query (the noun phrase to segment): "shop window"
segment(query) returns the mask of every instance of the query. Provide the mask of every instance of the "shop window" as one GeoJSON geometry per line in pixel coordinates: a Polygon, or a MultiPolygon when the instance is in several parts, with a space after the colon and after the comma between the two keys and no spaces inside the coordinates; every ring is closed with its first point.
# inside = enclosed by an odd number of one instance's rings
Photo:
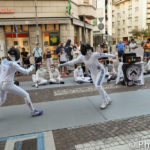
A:
{"type": "Polygon", "coordinates": [[[23,25],[22,28],[22,32],[28,32],[29,31],[28,26],[29,25],[23,25]]]}
{"type": "Polygon", "coordinates": [[[54,25],[52,24],[48,25],[47,26],[47,31],[54,31],[54,25]]]}
{"type": "Polygon", "coordinates": [[[59,24],[56,24],[55,26],[55,30],[58,31],[59,31],[59,24]]]}
{"type": "Polygon", "coordinates": [[[42,28],[42,32],[45,32],[45,25],[43,23],[42,28]]]}
{"type": "Polygon", "coordinates": [[[59,44],[59,32],[50,32],[49,35],[49,40],[50,46],[58,46],[59,44]]]}
{"type": "Polygon", "coordinates": [[[11,32],[11,25],[7,25],[6,27],[5,25],[5,32],[8,33],[6,32],[11,32]]]}

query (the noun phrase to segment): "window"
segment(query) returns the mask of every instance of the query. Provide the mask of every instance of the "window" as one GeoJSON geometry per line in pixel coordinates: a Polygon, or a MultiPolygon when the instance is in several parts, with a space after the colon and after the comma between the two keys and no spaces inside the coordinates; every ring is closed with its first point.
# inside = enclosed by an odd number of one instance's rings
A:
{"type": "Polygon", "coordinates": [[[89,0],[83,0],[84,3],[89,3],[89,0]]]}

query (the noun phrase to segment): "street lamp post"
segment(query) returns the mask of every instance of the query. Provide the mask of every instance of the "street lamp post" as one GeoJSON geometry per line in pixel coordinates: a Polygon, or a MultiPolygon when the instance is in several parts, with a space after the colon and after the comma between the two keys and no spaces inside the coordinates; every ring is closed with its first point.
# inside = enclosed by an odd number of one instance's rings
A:
{"type": "Polygon", "coordinates": [[[36,42],[39,43],[39,32],[38,25],[38,21],[37,8],[37,0],[35,0],[35,13],[36,27],[36,42]]]}

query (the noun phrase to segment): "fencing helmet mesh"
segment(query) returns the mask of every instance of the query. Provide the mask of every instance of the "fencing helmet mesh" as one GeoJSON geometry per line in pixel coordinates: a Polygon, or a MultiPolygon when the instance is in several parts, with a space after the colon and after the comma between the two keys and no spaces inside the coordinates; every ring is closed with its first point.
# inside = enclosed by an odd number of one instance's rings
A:
{"type": "Polygon", "coordinates": [[[82,55],[86,55],[87,54],[87,50],[89,50],[93,51],[92,46],[91,48],[90,44],[86,43],[87,44],[81,44],[81,53],[82,55]]]}
{"type": "Polygon", "coordinates": [[[18,61],[20,58],[20,51],[16,48],[13,47],[9,49],[8,54],[8,55],[10,58],[11,60],[12,57],[16,59],[13,61],[18,61]]]}

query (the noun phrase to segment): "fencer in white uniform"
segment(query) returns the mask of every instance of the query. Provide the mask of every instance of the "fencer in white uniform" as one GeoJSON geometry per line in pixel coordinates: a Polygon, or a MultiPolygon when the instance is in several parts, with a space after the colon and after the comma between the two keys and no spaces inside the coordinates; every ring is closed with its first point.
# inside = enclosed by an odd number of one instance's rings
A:
{"type": "Polygon", "coordinates": [[[20,54],[19,50],[13,47],[8,51],[8,55],[10,59],[11,60],[3,59],[1,63],[0,80],[0,106],[5,103],[7,97],[7,93],[9,93],[17,95],[23,98],[28,106],[31,112],[31,114],[34,118],[34,116],[39,116],[43,114],[43,111],[41,110],[37,110],[34,108],[29,95],[26,91],[19,87],[14,84],[14,76],[16,72],[20,72],[24,74],[29,74],[34,68],[34,66],[29,67],[31,68],[25,69],[18,65],[16,61],[19,60],[20,56],[20,54]]]}
{"type": "Polygon", "coordinates": [[[83,70],[81,66],[79,65],[74,71],[74,80],[78,83],[90,83],[91,81],[90,82],[90,77],[84,77],[83,70]]]}
{"type": "Polygon", "coordinates": [[[73,65],[79,63],[84,62],[84,63],[87,67],[90,70],[92,79],[95,86],[98,91],[102,96],[103,100],[103,102],[100,108],[103,109],[104,109],[111,103],[111,99],[110,98],[106,92],[103,88],[102,85],[105,74],[105,70],[103,65],[98,61],[99,58],[110,57],[114,57],[114,55],[105,53],[92,52],[92,47],[88,44],[82,44],[81,47],[81,54],[78,58],[68,62],[59,65],[60,67],[62,66],[73,65]]]}
{"type": "Polygon", "coordinates": [[[50,79],[50,81],[49,79],[50,84],[60,84],[58,83],[63,84],[64,84],[64,82],[62,78],[61,79],[60,74],[58,70],[53,63],[50,67],[49,75],[50,79]]]}
{"type": "Polygon", "coordinates": [[[48,82],[48,80],[46,80],[46,72],[47,74],[46,69],[43,68],[41,64],[40,67],[36,72],[37,73],[32,75],[32,79],[34,83],[36,88],[38,88],[39,85],[46,85],[48,82]]]}

